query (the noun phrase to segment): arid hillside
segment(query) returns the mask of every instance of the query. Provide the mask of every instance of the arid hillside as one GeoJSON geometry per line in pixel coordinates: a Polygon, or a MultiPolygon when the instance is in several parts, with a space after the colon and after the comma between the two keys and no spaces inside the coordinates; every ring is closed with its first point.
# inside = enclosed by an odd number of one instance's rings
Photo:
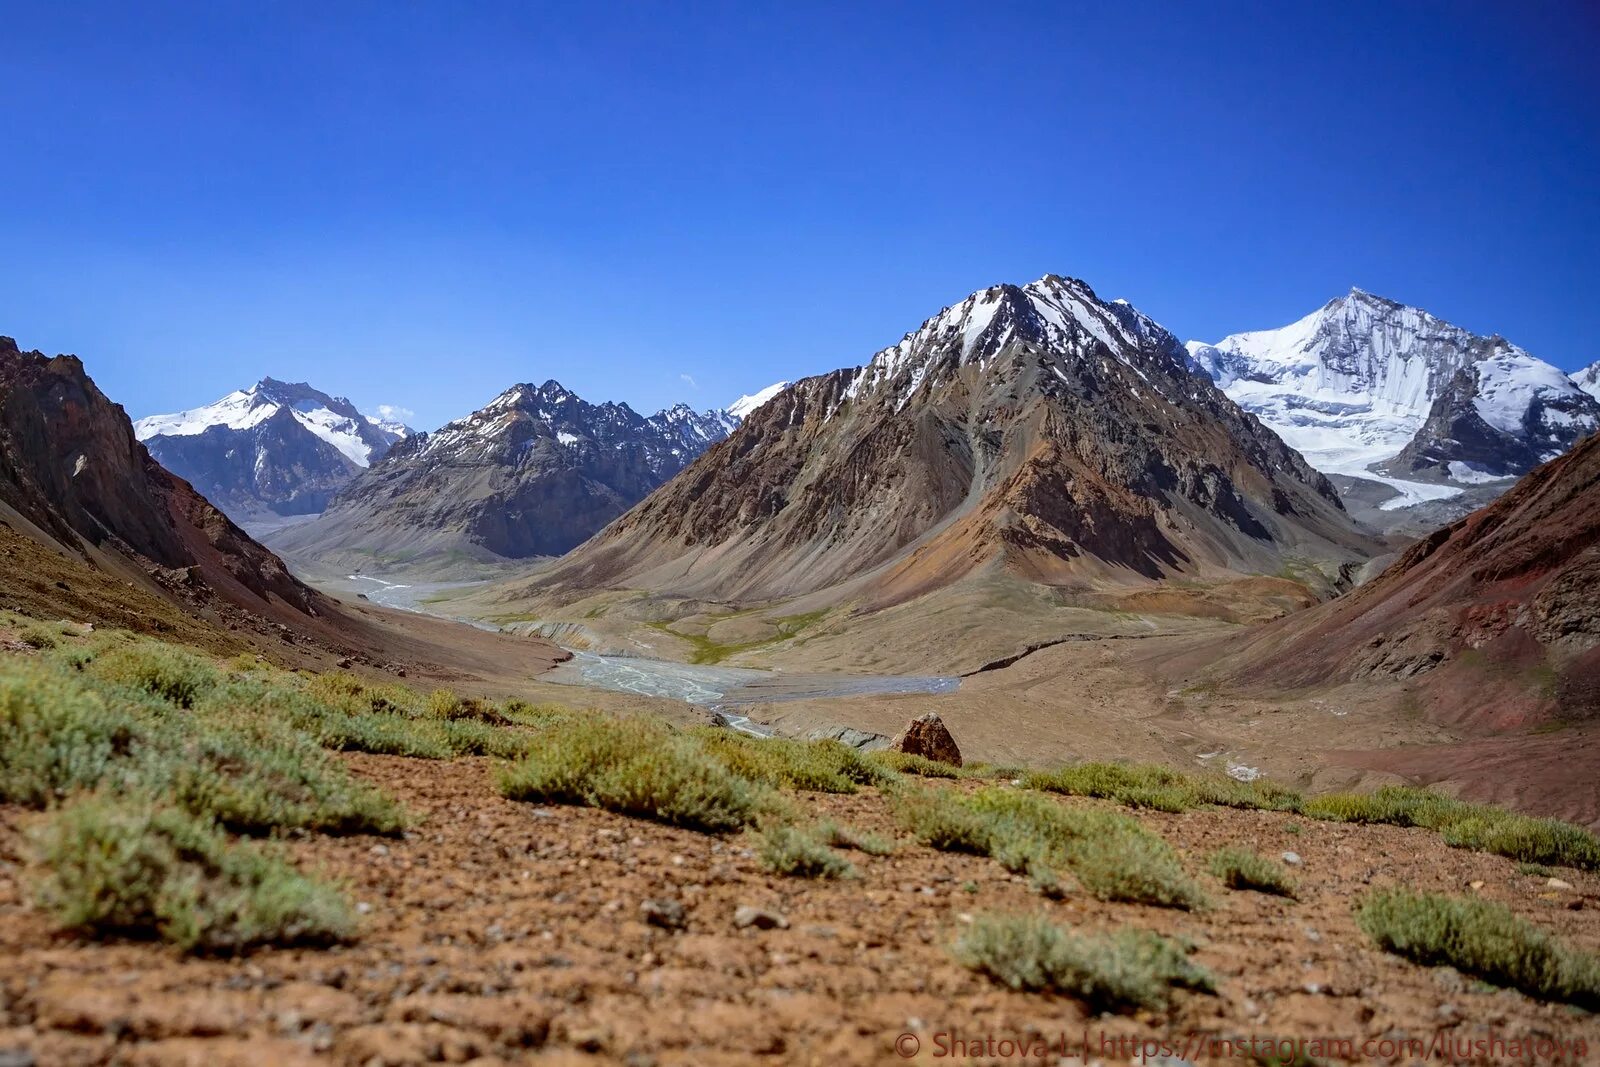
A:
{"type": "MultiPolygon", "coordinates": [[[[245,656],[223,661],[119,632],[0,617],[0,1057],[30,1065],[548,1063],[683,1064],[944,1062],[958,1046],[994,1058],[1003,1039],[1065,1059],[1502,1063],[1512,1040],[1582,1063],[1599,1040],[1600,840],[1580,829],[1404,789],[1320,796],[1217,776],[1092,762],[1034,769],[937,761],[913,752],[863,754],[836,742],[758,741],[721,728],[692,728],[276,668],[245,656]]],[[[934,723],[913,736],[945,747],[934,723]]]]}
{"type": "Polygon", "coordinates": [[[1221,672],[1244,684],[1291,688],[1347,680],[1390,680],[1405,687],[1431,717],[1497,731],[1538,724],[1591,722],[1600,716],[1600,435],[1532,471],[1497,501],[1422,539],[1375,579],[1343,598],[1279,621],[1233,641],[1221,672]]]}

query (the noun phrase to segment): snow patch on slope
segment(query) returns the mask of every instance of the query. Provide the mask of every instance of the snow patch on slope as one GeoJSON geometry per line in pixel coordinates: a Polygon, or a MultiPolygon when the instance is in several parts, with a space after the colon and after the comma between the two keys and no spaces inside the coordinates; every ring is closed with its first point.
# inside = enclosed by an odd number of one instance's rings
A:
{"type": "Polygon", "coordinates": [[[727,414],[741,421],[791,385],[790,381],[780,381],[760,390],[755,393],[741,396],[724,409],[727,414]]]}

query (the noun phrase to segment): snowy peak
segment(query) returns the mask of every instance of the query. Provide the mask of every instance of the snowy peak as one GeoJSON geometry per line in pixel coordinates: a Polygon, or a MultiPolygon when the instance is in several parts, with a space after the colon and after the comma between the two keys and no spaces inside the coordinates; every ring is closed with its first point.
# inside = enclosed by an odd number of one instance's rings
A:
{"type": "Polygon", "coordinates": [[[136,437],[147,442],[156,437],[183,437],[203,434],[214,428],[236,431],[250,430],[286,410],[304,429],[333,447],[357,466],[365,467],[410,431],[402,425],[391,425],[361,414],[347,398],[331,396],[305,383],[289,383],[266,377],[247,390],[235,391],[209,405],[169,415],[154,415],[134,422],[136,437]]]}
{"type": "Polygon", "coordinates": [[[134,423],[135,433],[160,463],[186,480],[231,517],[250,528],[273,517],[320,512],[338,489],[410,434],[410,429],[397,421],[362,414],[347,398],[332,396],[309,385],[265,377],[248,389],[235,391],[209,405],[174,414],[150,416],[134,423]]]}
{"type": "Polygon", "coordinates": [[[1447,484],[1419,484],[1372,473],[1374,466],[1389,469],[1401,457],[1405,473],[1424,474],[1441,482],[1459,481],[1467,451],[1473,454],[1472,481],[1480,480],[1484,466],[1507,478],[1557,454],[1600,424],[1600,408],[1560,371],[1499,336],[1479,336],[1415,307],[1355,288],[1286,327],[1233,334],[1214,344],[1190,341],[1186,347],[1191,360],[1239,404],[1262,419],[1324,472],[1380,481],[1401,493],[1393,505],[1447,497],[1460,491],[1447,484]]]}
{"type": "Polygon", "coordinates": [[[899,406],[907,404],[925,382],[938,382],[960,367],[975,366],[985,371],[998,356],[1019,346],[1041,354],[1050,364],[1054,376],[1064,381],[1086,374],[1095,375],[1096,360],[1110,358],[1128,367],[1141,380],[1149,381],[1154,374],[1170,383],[1192,381],[1190,361],[1174,336],[1125,301],[1110,303],[1100,300],[1088,284],[1078,279],[1049,275],[1026,285],[999,285],[980,290],[929,319],[894,346],[878,352],[868,364],[857,371],[844,393],[852,401],[892,391],[899,406]]]}

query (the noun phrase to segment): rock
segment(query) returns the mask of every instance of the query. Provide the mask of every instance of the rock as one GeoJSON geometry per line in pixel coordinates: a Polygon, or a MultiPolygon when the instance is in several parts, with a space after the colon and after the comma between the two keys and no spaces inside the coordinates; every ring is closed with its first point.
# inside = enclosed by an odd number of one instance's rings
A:
{"type": "Polygon", "coordinates": [[[1558,878],[1550,877],[1546,883],[1547,888],[1562,890],[1570,890],[1574,888],[1570,883],[1558,878]]]}
{"type": "Polygon", "coordinates": [[[674,899],[646,899],[639,907],[647,924],[669,930],[682,930],[686,924],[686,913],[682,904],[674,899]]]}
{"type": "Polygon", "coordinates": [[[1285,851],[1281,857],[1283,863],[1290,866],[1298,866],[1302,864],[1302,860],[1298,853],[1291,851],[1285,851]]]}
{"type": "Polygon", "coordinates": [[[779,913],[748,906],[741,906],[735,912],[734,923],[737,928],[754,927],[758,929],[786,929],[789,925],[787,918],[779,913]]]}
{"type": "Polygon", "coordinates": [[[891,739],[885,735],[842,726],[822,726],[809,731],[805,736],[805,740],[836,740],[853,748],[866,751],[882,749],[890,743],[891,739]]]}
{"type": "Polygon", "coordinates": [[[888,750],[915,755],[960,767],[963,761],[959,748],[939,715],[930,712],[911,721],[905,729],[890,742],[888,750]]]}
{"type": "Polygon", "coordinates": [[[34,1054],[26,1049],[16,1048],[0,1049],[0,1067],[34,1067],[36,1060],[34,1054]]]}

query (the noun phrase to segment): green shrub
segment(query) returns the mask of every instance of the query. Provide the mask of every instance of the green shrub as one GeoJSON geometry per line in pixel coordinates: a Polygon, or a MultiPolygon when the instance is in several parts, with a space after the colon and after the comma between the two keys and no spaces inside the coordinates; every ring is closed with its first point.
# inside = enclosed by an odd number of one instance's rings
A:
{"type": "Polygon", "coordinates": [[[1134,819],[1119,813],[1087,808],[1068,808],[1040,795],[992,786],[968,797],[951,792],[929,790],[901,801],[899,819],[922,843],[938,849],[991,856],[1009,870],[1027,874],[1043,892],[1059,893],[1056,868],[1066,867],[1084,888],[1099,898],[1192,909],[1204,904],[1204,894],[1185,872],[1170,845],[1134,819]]]}
{"type": "Polygon", "coordinates": [[[780,825],[768,829],[760,836],[757,852],[763,863],[768,869],[780,874],[797,877],[834,879],[852,877],[857,873],[851,864],[818,839],[791,826],[780,825]]]}
{"type": "Polygon", "coordinates": [[[149,729],[125,709],[112,706],[73,677],[64,677],[41,665],[10,661],[0,675],[0,800],[41,808],[72,790],[91,788],[110,779],[119,763],[126,764],[149,729]]]}
{"type": "Polygon", "coordinates": [[[150,641],[140,641],[110,650],[94,657],[88,668],[97,678],[149,693],[181,708],[191,708],[203,693],[219,683],[222,675],[213,664],[199,655],[177,647],[150,641]]]}
{"type": "Polygon", "coordinates": [[[498,774],[501,793],[515,800],[589,805],[693,829],[718,832],[740,829],[756,820],[760,797],[752,785],[705,752],[694,739],[656,720],[599,716],[563,722],[542,733],[526,757],[498,774]]]}
{"type": "Polygon", "coordinates": [[[272,690],[259,681],[232,679],[210,687],[190,712],[175,716],[166,700],[124,684],[120,665],[111,679],[58,666],[15,661],[0,662],[0,798],[40,808],[76,790],[137,789],[168,797],[195,813],[219,819],[227,828],[252,834],[299,827],[335,832],[395,833],[402,825],[402,812],[376,789],[356,781],[267,700],[272,690]]]}
{"type": "Polygon", "coordinates": [[[1215,983],[1205,971],[1190,962],[1181,947],[1145,930],[1125,929],[1109,937],[1075,936],[1041,916],[979,916],[959,940],[953,952],[960,963],[1013,989],[1066,994],[1083,1000],[1092,1011],[1128,1012],[1139,1008],[1164,1009],[1174,987],[1211,991],[1215,983]]]}
{"type": "Polygon", "coordinates": [[[1514,860],[1592,870],[1600,867],[1600,838],[1583,828],[1554,819],[1528,817],[1489,806],[1466,803],[1418,788],[1389,786],[1369,794],[1341,793],[1307,799],[1301,809],[1309,817],[1342,822],[1377,823],[1432,829],[1440,833],[1448,845],[1498,854],[1514,860]]]}
{"type": "Polygon", "coordinates": [[[1206,805],[1247,809],[1294,810],[1302,800],[1296,792],[1262,781],[1242,782],[1218,775],[1189,775],[1163,767],[1106,763],[1085,763],[1024,775],[1023,786],[1044,791],[1109,799],[1131,806],[1177,813],[1206,805]]]}
{"type": "Polygon", "coordinates": [[[1247,849],[1239,848],[1223,848],[1212,855],[1211,870],[1228,888],[1238,890],[1251,890],[1293,898],[1297,895],[1294,883],[1281,865],[1247,849]]]}
{"type": "Polygon", "coordinates": [[[235,951],[263,944],[327,943],[350,938],[356,925],[346,902],[334,888],[302,876],[282,860],[249,845],[233,844],[213,825],[184,812],[136,797],[117,801],[91,795],[59,809],[36,834],[37,893],[40,904],[53,913],[63,928],[96,937],[158,938],[190,951],[235,951]]]}
{"type": "Polygon", "coordinates": [[[230,831],[259,835],[280,829],[300,828],[330,833],[396,834],[405,826],[401,809],[376,789],[353,779],[343,766],[329,759],[319,747],[286,725],[261,718],[247,717],[226,723],[198,722],[165,745],[155,765],[141,776],[150,785],[194,813],[211,816],[230,831]]]}
{"type": "Polygon", "coordinates": [[[926,758],[920,755],[886,750],[877,750],[869,753],[867,758],[874,763],[890,771],[932,778],[957,779],[961,774],[961,769],[951,764],[926,758]]]}
{"type": "Polygon", "coordinates": [[[1447,965],[1490,982],[1519,990],[1541,999],[1571,1003],[1592,1010],[1600,1009],[1600,957],[1569,948],[1499,904],[1487,901],[1397,890],[1374,891],[1359,904],[1356,914],[1359,925],[1384,949],[1423,965],[1447,965]]]}
{"type": "Polygon", "coordinates": [[[785,787],[804,791],[847,794],[856,792],[860,785],[882,785],[895,776],[864,758],[859,751],[836,740],[805,741],[779,738],[759,739],[729,729],[713,727],[694,727],[687,732],[710,755],[719,761],[731,772],[744,778],[776,787],[785,787]]]}
{"type": "Polygon", "coordinates": [[[891,855],[895,849],[894,843],[882,836],[837,823],[829,818],[818,822],[815,829],[816,837],[830,847],[854,850],[875,856],[891,855]]]}

